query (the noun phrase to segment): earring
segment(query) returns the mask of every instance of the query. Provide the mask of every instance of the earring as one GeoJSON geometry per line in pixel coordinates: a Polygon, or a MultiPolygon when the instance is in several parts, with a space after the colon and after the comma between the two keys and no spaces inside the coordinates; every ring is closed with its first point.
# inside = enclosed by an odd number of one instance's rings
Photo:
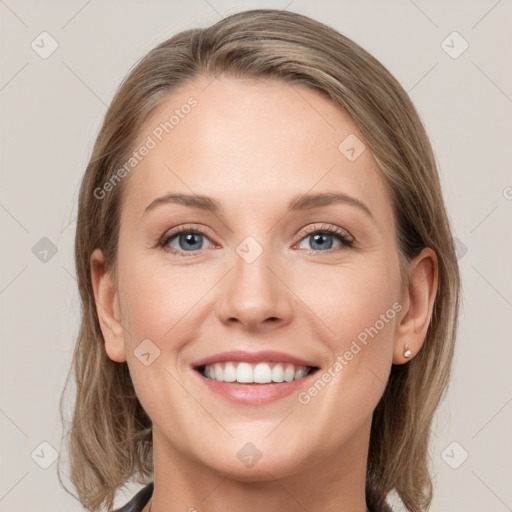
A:
{"type": "Polygon", "coordinates": [[[408,345],[405,345],[404,354],[403,352],[404,357],[408,358],[411,357],[412,353],[408,345]]]}

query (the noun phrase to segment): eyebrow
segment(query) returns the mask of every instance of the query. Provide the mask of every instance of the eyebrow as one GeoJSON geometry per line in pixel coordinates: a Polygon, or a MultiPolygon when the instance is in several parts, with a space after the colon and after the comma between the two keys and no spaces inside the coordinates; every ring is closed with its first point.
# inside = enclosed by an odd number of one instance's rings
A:
{"type": "MultiPolygon", "coordinates": [[[[286,211],[291,212],[312,209],[316,207],[340,203],[347,204],[358,208],[364,211],[370,218],[374,219],[373,215],[368,206],[358,199],[343,193],[338,192],[334,193],[321,193],[301,195],[297,196],[291,200],[286,211]]],[[[193,194],[194,195],[170,193],[155,199],[148,205],[143,213],[143,216],[160,205],[169,204],[177,204],[210,212],[217,213],[222,211],[222,206],[217,200],[209,196],[193,194]]]]}

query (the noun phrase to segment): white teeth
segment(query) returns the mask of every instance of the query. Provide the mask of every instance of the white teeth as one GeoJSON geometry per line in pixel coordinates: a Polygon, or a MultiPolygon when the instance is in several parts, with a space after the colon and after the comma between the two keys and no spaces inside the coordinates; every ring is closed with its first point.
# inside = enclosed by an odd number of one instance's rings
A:
{"type": "Polygon", "coordinates": [[[291,382],[294,380],[295,372],[295,368],[293,365],[289,364],[290,365],[287,365],[285,370],[284,371],[284,380],[287,382],[291,382]]]}
{"type": "Polygon", "coordinates": [[[309,367],[301,366],[296,366],[289,363],[285,364],[281,363],[264,363],[264,362],[252,364],[247,362],[226,362],[224,363],[215,363],[211,365],[206,365],[204,369],[204,376],[211,379],[223,382],[256,383],[260,384],[274,382],[279,383],[284,381],[289,382],[301,379],[308,375],[310,370],[309,367]]]}
{"type": "Polygon", "coordinates": [[[271,378],[273,382],[283,382],[284,380],[284,372],[283,365],[281,364],[276,364],[272,369],[272,373],[271,378]]]}
{"type": "Polygon", "coordinates": [[[227,382],[232,382],[236,381],[237,372],[236,368],[234,364],[229,362],[225,364],[224,371],[224,381],[227,382]]]}
{"type": "Polygon", "coordinates": [[[303,367],[299,367],[295,372],[295,380],[298,380],[304,377],[306,372],[306,369],[303,367]]]}
{"type": "Polygon", "coordinates": [[[236,368],[236,381],[242,383],[249,383],[253,382],[253,371],[252,366],[248,363],[239,363],[236,368]]]}
{"type": "Polygon", "coordinates": [[[265,363],[258,363],[254,369],[253,378],[254,383],[268,383],[272,381],[272,371],[269,365],[265,363]]]}
{"type": "Polygon", "coordinates": [[[215,380],[220,381],[224,381],[223,374],[223,370],[222,366],[218,363],[217,362],[214,366],[215,372],[215,380]]]}

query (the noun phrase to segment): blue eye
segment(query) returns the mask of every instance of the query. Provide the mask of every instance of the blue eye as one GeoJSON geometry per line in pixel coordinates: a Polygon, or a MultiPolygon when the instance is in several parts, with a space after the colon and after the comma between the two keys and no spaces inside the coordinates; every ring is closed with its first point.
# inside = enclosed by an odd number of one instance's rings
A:
{"type": "MultiPolygon", "coordinates": [[[[299,243],[307,239],[313,247],[306,250],[317,252],[332,252],[348,248],[353,247],[354,241],[348,233],[340,228],[323,224],[320,228],[305,230],[306,235],[301,238],[299,243]],[[333,249],[333,239],[338,240],[339,245],[333,249]]],[[[191,255],[192,256],[204,248],[202,243],[206,240],[210,241],[203,232],[189,226],[183,226],[182,228],[173,231],[165,235],[159,243],[160,247],[171,253],[183,256],[191,255]],[[170,245],[177,241],[178,246],[170,245]]]]}
{"type": "Polygon", "coordinates": [[[320,228],[309,231],[306,230],[308,234],[300,241],[307,240],[311,243],[313,251],[325,252],[333,247],[333,239],[337,239],[342,247],[353,247],[354,242],[345,231],[339,228],[327,225],[320,228]]]}
{"type": "Polygon", "coordinates": [[[183,229],[179,231],[169,234],[161,241],[160,245],[165,249],[173,253],[192,252],[202,249],[204,239],[208,240],[203,233],[195,231],[191,231],[188,229],[183,229]],[[171,245],[175,240],[178,244],[178,247],[171,245]]]}

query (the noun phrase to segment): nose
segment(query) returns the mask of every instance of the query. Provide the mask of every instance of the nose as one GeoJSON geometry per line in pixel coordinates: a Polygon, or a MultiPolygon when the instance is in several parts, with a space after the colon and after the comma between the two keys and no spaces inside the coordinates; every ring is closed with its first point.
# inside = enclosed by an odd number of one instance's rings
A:
{"type": "Polygon", "coordinates": [[[252,262],[235,253],[233,260],[234,267],[222,281],[216,309],[219,319],[229,327],[238,326],[246,331],[259,332],[276,329],[290,323],[293,315],[293,294],[286,284],[286,278],[287,272],[282,268],[270,249],[264,249],[257,259],[252,262]]]}

